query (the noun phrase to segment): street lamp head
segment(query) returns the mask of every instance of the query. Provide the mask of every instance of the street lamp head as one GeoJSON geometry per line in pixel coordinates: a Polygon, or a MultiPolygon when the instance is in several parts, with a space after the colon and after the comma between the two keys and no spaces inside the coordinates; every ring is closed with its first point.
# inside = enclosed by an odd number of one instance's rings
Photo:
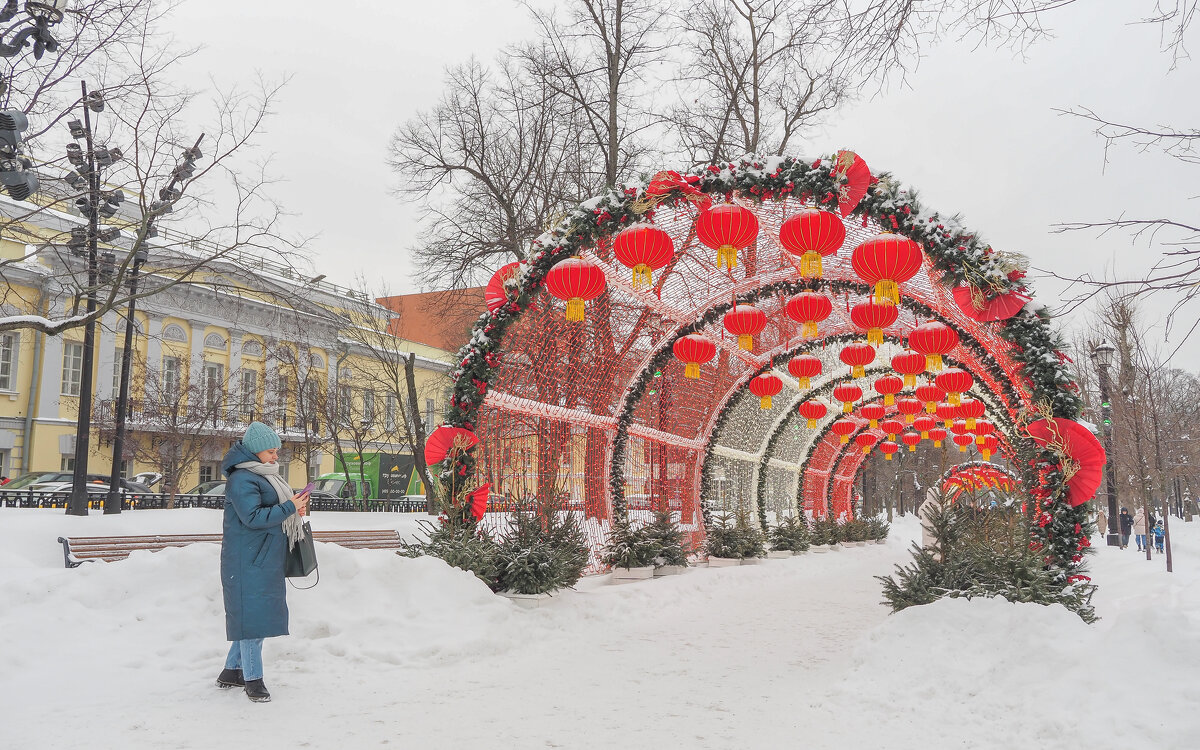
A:
{"type": "Polygon", "coordinates": [[[47,25],[54,25],[62,20],[69,0],[27,0],[25,7],[26,12],[33,18],[46,21],[47,25]]]}
{"type": "Polygon", "coordinates": [[[1106,370],[1113,364],[1113,359],[1116,349],[1111,344],[1102,341],[1094,347],[1090,355],[1097,367],[1106,370]]]}

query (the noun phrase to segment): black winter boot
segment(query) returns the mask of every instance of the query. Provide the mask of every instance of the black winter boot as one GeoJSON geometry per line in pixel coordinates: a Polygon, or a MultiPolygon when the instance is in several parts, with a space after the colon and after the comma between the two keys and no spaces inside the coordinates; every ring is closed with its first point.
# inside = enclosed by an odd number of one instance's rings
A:
{"type": "Polygon", "coordinates": [[[249,699],[254,702],[269,702],[271,697],[262,679],[245,681],[245,692],[249,699]]]}
{"type": "Polygon", "coordinates": [[[243,687],[245,683],[241,669],[223,669],[216,681],[216,686],[222,689],[227,689],[235,687],[243,687]]]}

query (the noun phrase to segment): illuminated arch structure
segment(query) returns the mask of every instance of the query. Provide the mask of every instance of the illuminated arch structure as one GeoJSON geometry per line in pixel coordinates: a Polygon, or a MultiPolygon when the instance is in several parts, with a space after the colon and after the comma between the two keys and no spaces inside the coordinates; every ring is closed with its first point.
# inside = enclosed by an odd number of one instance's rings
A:
{"type": "MultiPolygon", "coordinates": [[[[1086,542],[1086,513],[1063,502],[1064,478],[1055,453],[1038,448],[1022,431],[1023,423],[1043,415],[1077,418],[1080,403],[1048,319],[1030,304],[1004,322],[981,322],[964,313],[952,296],[952,287],[969,284],[991,295],[1027,292],[1012,256],[996,253],[955,219],[934,213],[887,175],[875,179],[844,220],[848,236],[836,257],[825,257],[823,279],[802,279],[799,260],[779,245],[780,224],[805,206],[836,210],[846,194],[847,177],[838,164],[843,154],[814,162],[776,157],[713,165],[690,174],[660,173],[647,185],[623,185],[574,209],[557,227],[534,242],[527,260],[505,288],[508,302],[481,317],[461,355],[448,423],[476,431],[482,443],[468,455],[450,458],[443,470],[493,483],[492,491],[516,498],[536,497],[585,511],[593,547],[601,546],[610,518],[663,501],[680,512],[682,524],[700,540],[707,510],[736,499],[765,517],[766,495],[817,515],[849,512],[853,482],[866,457],[853,441],[844,446],[827,428],[842,414],[828,392],[851,373],[836,357],[842,343],[863,337],[850,322],[849,308],[871,293],[849,265],[852,248],[887,228],[920,243],[925,255],[921,272],[901,286],[900,313],[862,386],[870,401],[870,374],[882,372],[913,325],[938,319],[958,331],[961,343],[947,359],[975,375],[971,394],[985,402],[1006,458],[1019,465],[1033,491],[1031,534],[1065,575],[1079,565],[1086,542]],[[716,252],[697,241],[695,222],[703,198],[740,203],[758,215],[759,235],[733,269],[718,269],[716,252]],[[614,260],[610,240],[622,228],[648,220],[671,235],[676,252],[665,268],[654,272],[652,289],[634,290],[629,270],[614,260]],[[566,321],[563,303],[546,293],[542,281],[555,262],[577,255],[597,263],[607,277],[607,290],[586,305],[586,321],[566,321]],[[782,310],[790,295],[810,289],[831,295],[835,309],[812,340],[782,310]],[[768,324],[747,352],[722,327],[722,315],[736,303],[752,303],[767,314],[768,324]],[[676,338],[695,332],[715,343],[718,356],[702,366],[700,379],[687,379],[671,348],[676,338]],[[820,355],[824,370],[805,393],[787,373],[787,360],[803,351],[820,355]],[[750,378],[771,369],[786,383],[771,409],[763,409],[745,387],[750,378]],[[814,431],[803,427],[795,406],[815,394],[832,407],[814,431]]],[[[449,498],[452,508],[466,506],[466,495],[449,498]]]]}

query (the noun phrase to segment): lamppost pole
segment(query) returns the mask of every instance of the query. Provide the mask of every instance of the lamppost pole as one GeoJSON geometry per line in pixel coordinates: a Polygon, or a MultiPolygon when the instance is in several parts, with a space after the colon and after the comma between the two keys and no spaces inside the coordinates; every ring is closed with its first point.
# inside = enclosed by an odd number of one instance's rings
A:
{"type": "Polygon", "coordinates": [[[1105,342],[1101,342],[1091,351],[1091,356],[1097,368],[1101,400],[1101,417],[1103,424],[1104,446],[1106,454],[1105,474],[1108,511],[1108,526],[1106,540],[1108,546],[1120,546],[1120,530],[1112,444],[1112,428],[1109,371],[1116,348],[1105,342]]]}
{"type": "Polygon", "coordinates": [[[147,261],[147,251],[140,247],[135,253],[131,271],[129,289],[130,299],[126,315],[125,338],[123,345],[118,397],[115,418],[115,426],[113,442],[113,455],[109,489],[105,500],[104,509],[105,514],[121,513],[120,483],[129,395],[129,387],[132,353],[132,344],[135,331],[136,295],[140,268],[147,261]]]}

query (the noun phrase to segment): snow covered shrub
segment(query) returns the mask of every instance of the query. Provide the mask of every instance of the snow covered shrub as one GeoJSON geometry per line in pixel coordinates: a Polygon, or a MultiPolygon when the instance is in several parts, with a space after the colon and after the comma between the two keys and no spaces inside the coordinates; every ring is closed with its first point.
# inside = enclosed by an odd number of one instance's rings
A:
{"type": "Polygon", "coordinates": [[[868,531],[866,523],[863,520],[857,519],[845,521],[841,526],[843,541],[854,542],[866,541],[868,538],[868,531]]]}
{"type": "Polygon", "coordinates": [[[660,552],[660,547],[656,539],[651,536],[648,525],[635,530],[627,516],[613,521],[610,539],[605,548],[604,562],[611,567],[633,568],[653,565],[660,552]]]}
{"type": "Polygon", "coordinates": [[[428,537],[428,541],[412,543],[402,542],[401,554],[410,558],[428,555],[440,558],[450,565],[471,572],[495,590],[497,581],[497,545],[484,529],[456,528],[449,524],[435,524],[423,519],[419,524],[428,537]]]}
{"type": "Polygon", "coordinates": [[[1065,580],[1059,571],[1047,569],[1042,553],[1030,544],[1026,518],[1017,509],[1002,507],[991,510],[971,507],[964,503],[950,503],[936,506],[926,518],[934,537],[934,549],[924,549],[914,544],[911,564],[896,567],[894,576],[879,576],[886,603],[896,612],[914,605],[927,604],[942,598],[1002,597],[1011,602],[1033,602],[1047,605],[1060,603],[1089,624],[1097,619],[1090,601],[1095,589],[1086,579],[1065,580]]]}
{"type": "Polygon", "coordinates": [[[872,540],[881,540],[886,538],[890,529],[890,525],[881,517],[876,516],[865,520],[867,531],[867,539],[872,540]]]}
{"type": "Polygon", "coordinates": [[[733,521],[732,513],[713,513],[712,522],[708,527],[705,543],[705,551],[709,557],[736,558],[740,557],[741,541],[740,534],[733,521]]]}
{"type": "Polygon", "coordinates": [[[738,540],[736,557],[744,559],[766,556],[766,538],[762,531],[751,521],[747,513],[740,513],[736,515],[735,530],[738,540]]]}
{"type": "Polygon", "coordinates": [[[588,560],[588,550],[586,538],[574,513],[559,510],[552,503],[519,509],[511,514],[510,525],[497,542],[496,568],[497,572],[496,590],[525,594],[538,594],[573,586],[581,577],[588,560]]]}
{"type": "Polygon", "coordinates": [[[687,543],[685,534],[673,520],[672,513],[667,507],[655,511],[653,521],[645,529],[648,535],[658,546],[658,553],[655,559],[655,566],[686,566],[688,562],[688,557],[693,551],[687,543]]]}
{"type": "Polygon", "coordinates": [[[771,549],[781,551],[794,551],[798,552],[807,550],[809,546],[809,534],[807,526],[798,516],[786,516],[768,533],[771,549]]]}

